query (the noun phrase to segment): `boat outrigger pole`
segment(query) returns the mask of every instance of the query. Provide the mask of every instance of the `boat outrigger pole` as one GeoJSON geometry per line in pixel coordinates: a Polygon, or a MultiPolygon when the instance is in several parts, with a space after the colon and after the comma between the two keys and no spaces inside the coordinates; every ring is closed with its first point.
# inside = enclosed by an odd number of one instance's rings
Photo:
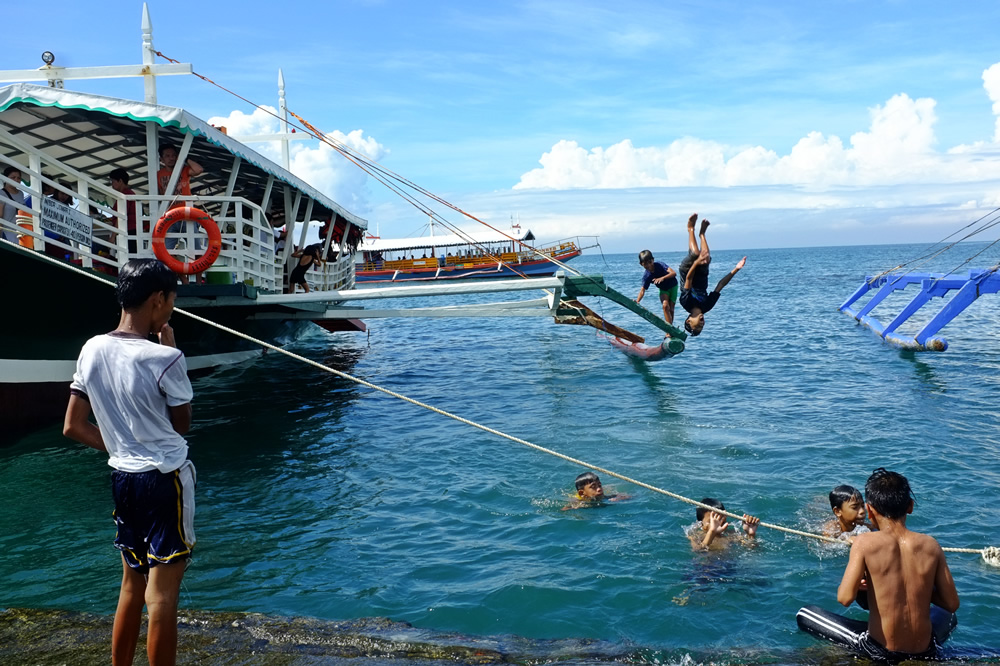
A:
{"type": "Polygon", "coordinates": [[[870,329],[891,345],[900,349],[912,351],[945,351],[949,345],[946,340],[936,334],[977,299],[980,295],[997,293],[1000,289],[1000,278],[997,274],[998,266],[988,269],[969,270],[966,275],[956,274],[922,273],[888,274],[873,277],[869,275],[858,289],[839,309],[870,329]],[[912,337],[896,334],[898,328],[934,297],[943,297],[954,290],[958,291],[934,317],[912,337]],[[883,324],[872,314],[873,310],[895,291],[900,291],[913,284],[919,285],[920,290],[906,306],[887,324],[883,324]],[[862,308],[856,309],[852,306],[864,295],[875,288],[879,289],[862,308]]]}

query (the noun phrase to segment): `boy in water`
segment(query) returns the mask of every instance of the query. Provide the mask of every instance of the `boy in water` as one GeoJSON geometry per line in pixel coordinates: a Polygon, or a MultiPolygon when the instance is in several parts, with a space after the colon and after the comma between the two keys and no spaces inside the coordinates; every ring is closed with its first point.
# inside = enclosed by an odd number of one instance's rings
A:
{"type": "Polygon", "coordinates": [[[870,610],[867,630],[860,637],[856,648],[873,660],[893,663],[904,660],[934,658],[938,646],[933,632],[930,608],[932,603],[952,614],[959,608],[958,594],[941,547],[933,537],[906,529],[906,515],[912,512],[914,503],[907,478],[878,467],[867,481],[865,488],[866,509],[877,531],[859,535],[854,539],[848,563],[838,590],[837,600],[847,607],[853,602],[863,580],[867,580],[870,610]]]}
{"type": "Polygon", "coordinates": [[[832,537],[845,537],[848,542],[852,542],[852,537],[864,532],[870,531],[870,527],[865,523],[866,514],[864,501],[860,491],[850,485],[840,485],[833,489],[828,496],[835,519],[828,522],[823,529],[823,533],[832,537]]]}
{"type": "MultiPolygon", "coordinates": [[[[687,533],[693,549],[698,550],[718,550],[727,547],[731,541],[731,536],[727,531],[729,526],[723,514],[699,506],[696,511],[696,517],[700,524],[700,531],[696,526],[687,533]]],[[[742,520],[742,524],[746,542],[755,539],[757,529],[760,522],[759,518],[744,513],[742,520]]],[[[707,497],[702,499],[701,503],[724,511],[725,507],[722,502],[714,498],[707,497]]]]}
{"type": "Polygon", "coordinates": [[[564,506],[562,510],[574,509],[597,505],[601,502],[606,500],[612,502],[630,499],[630,495],[618,494],[605,495],[599,478],[594,472],[586,472],[579,475],[575,481],[576,494],[571,498],[570,503],[564,506]]]}
{"type": "Polygon", "coordinates": [[[714,307],[720,296],[720,292],[746,264],[745,255],[728,274],[721,279],[711,293],[707,292],[708,277],[711,258],[706,236],[707,227],[711,224],[707,219],[702,221],[699,235],[701,243],[700,248],[693,229],[698,217],[696,213],[690,216],[687,225],[689,241],[689,253],[681,263],[678,271],[681,286],[679,300],[680,304],[689,314],[684,323],[685,330],[694,337],[701,333],[705,323],[704,315],[714,307]]]}
{"type": "Polygon", "coordinates": [[[678,283],[675,271],[665,263],[656,261],[649,250],[644,250],[639,253],[639,263],[644,269],[641,287],[635,301],[640,303],[647,289],[654,283],[658,288],[665,320],[667,324],[673,325],[675,303],[678,296],[678,283]]]}
{"type": "Polygon", "coordinates": [[[131,664],[139,636],[143,604],[148,610],[147,654],[150,664],[173,664],[176,656],[177,608],[180,585],[195,539],[193,531],[195,470],[187,459],[188,447],[183,435],[190,429],[192,389],[183,353],[177,349],[172,328],[168,325],[176,295],[176,275],[156,259],[132,259],[120,270],[116,293],[122,312],[117,330],[87,340],[79,356],[64,424],[64,435],[109,455],[117,532],[114,545],[121,551],[123,574],[112,634],[112,664],[131,664]],[[88,420],[92,409],[98,425],[88,420]],[[155,334],[159,343],[149,340],[155,334]]]}

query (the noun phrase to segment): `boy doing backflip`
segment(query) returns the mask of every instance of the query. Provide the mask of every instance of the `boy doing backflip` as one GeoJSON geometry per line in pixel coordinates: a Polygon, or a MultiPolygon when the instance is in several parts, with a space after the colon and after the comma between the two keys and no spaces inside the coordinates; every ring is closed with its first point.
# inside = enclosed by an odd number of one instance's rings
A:
{"type": "Polygon", "coordinates": [[[865,487],[866,507],[871,520],[878,531],[862,534],[854,538],[848,563],[838,590],[838,601],[848,607],[864,584],[868,591],[869,612],[868,630],[859,636],[857,648],[873,660],[893,663],[904,660],[933,658],[938,650],[931,619],[930,605],[934,604],[953,614],[959,606],[957,591],[941,547],[933,537],[906,529],[906,515],[912,512],[914,503],[908,481],[900,474],[879,468],[869,478],[865,487]]]}
{"type": "Polygon", "coordinates": [[[704,315],[714,307],[719,298],[721,291],[745,265],[746,257],[742,258],[730,273],[722,278],[711,293],[707,293],[708,276],[711,257],[705,233],[710,223],[707,219],[702,221],[699,234],[701,245],[695,235],[694,228],[698,217],[696,213],[691,215],[687,223],[689,246],[689,253],[679,266],[680,292],[679,301],[681,305],[689,314],[684,323],[685,330],[693,336],[699,335],[704,327],[704,315]]]}
{"type": "Polygon", "coordinates": [[[635,301],[639,304],[647,291],[654,283],[658,288],[666,323],[672,325],[674,317],[674,308],[678,295],[678,283],[674,269],[662,262],[655,261],[652,253],[648,250],[643,250],[639,255],[639,263],[645,269],[642,280],[642,284],[635,301]]]}
{"type": "Polygon", "coordinates": [[[121,552],[123,575],[112,635],[112,664],[131,664],[139,635],[143,604],[148,610],[147,654],[150,665],[175,663],[178,595],[182,578],[195,541],[193,530],[195,471],[187,457],[188,447],[183,436],[190,428],[192,390],[183,353],[176,348],[173,330],[168,324],[176,295],[176,275],[156,259],[132,259],[120,270],[116,294],[123,312],[116,330],[87,340],[79,356],[64,424],[64,435],[98,450],[107,451],[112,472],[112,490],[115,503],[116,546],[121,552]],[[87,418],[93,410],[97,426],[87,418]]]}

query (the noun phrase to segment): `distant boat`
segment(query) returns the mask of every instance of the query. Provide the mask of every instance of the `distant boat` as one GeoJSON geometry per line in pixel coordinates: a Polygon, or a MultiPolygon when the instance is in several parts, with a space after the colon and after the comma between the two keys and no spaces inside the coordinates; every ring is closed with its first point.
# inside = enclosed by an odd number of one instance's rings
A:
{"type": "Polygon", "coordinates": [[[579,238],[551,242],[537,248],[531,244],[536,238],[531,231],[516,224],[504,232],[489,230],[463,231],[459,234],[434,235],[431,223],[431,235],[421,237],[388,239],[368,235],[358,248],[356,270],[356,283],[391,283],[462,279],[529,277],[554,275],[560,264],[579,256],[586,247],[595,247],[596,243],[583,247],[579,238]]]}

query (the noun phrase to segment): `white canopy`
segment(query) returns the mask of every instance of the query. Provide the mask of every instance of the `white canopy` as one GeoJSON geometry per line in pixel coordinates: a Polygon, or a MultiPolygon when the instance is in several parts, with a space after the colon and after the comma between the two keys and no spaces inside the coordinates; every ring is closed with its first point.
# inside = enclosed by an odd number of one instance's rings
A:
{"type": "MultiPolygon", "coordinates": [[[[123,167],[133,176],[130,187],[147,190],[145,122],[153,122],[161,127],[161,140],[180,142],[184,134],[193,133],[197,139],[191,150],[191,157],[206,169],[199,181],[215,191],[226,190],[225,174],[231,170],[232,156],[242,157],[241,187],[253,190],[238,193],[253,201],[261,200],[267,178],[271,175],[356,226],[367,229],[367,222],[351,213],[304,181],[206,122],[179,108],[23,83],[0,88],[0,127],[36,146],[45,146],[45,151],[65,163],[97,180],[104,180],[114,167],[123,167]],[[259,169],[255,174],[248,164],[259,169]]],[[[315,211],[314,216],[319,218],[323,211],[315,211]]]]}

